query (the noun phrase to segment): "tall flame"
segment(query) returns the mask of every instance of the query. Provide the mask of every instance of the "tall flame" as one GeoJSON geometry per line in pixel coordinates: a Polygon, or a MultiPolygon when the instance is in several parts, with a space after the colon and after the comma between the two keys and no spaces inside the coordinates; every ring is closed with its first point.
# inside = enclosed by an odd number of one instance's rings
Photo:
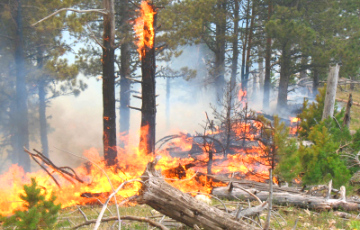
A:
{"type": "Polygon", "coordinates": [[[153,8],[154,7],[150,5],[145,1],[141,2],[140,15],[141,16],[136,19],[135,18],[134,30],[136,34],[137,39],[136,43],[140,57],[141,58],[145,56],[145,48],[152,48],[154,44],[154,36],[155,34],[153,24],[154,26],[154,16],[156,13],[153,8]]]}

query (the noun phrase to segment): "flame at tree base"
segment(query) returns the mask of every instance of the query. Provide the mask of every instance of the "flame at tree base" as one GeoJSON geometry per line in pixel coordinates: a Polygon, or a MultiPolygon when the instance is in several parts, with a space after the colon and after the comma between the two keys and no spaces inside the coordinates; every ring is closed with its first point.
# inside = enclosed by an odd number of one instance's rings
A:
{"type": "MultiPolygon", "coordinates": [[[[32,173],[24,173],[23,169],[17,165],[13,165],[8,172],[0,176],[0,182],[2,185],[0,191],[0,215],[11,215],[16,210],[20,210],[24,209],[23,204],[19,197],[23,190],[23,185],[30,183],[30,178],[36,178],[39,185],[49,196],[53,192],[57,195],[57,203],[61,203],[63,208],[80,204],[97,203],[100,198],[96,197],[85,198],[83,194],[109,194],[122,183],[129,180],[139,178],[145,170],[147,163],[153,160],[153,156],[144,154],[135,148],[126,151],[127,153],[122,149],[118,149],[118,165],[111,167],[107,167],[104,161],[95,148],[85,151],[84,156],[95,164],[85,163],[92,166],[81,166],[75,169],[76,173],[85,183],[71,183],[67,180],[54,173],[54,177],[60,182],[61,188],[60,189],[44,170],[32,173]],[[108,177],[111,182],[109,184],[108,177]]],[[[167,151],[163,150],[156,153],[162,157],[157,164],[156,169],[162,171],[166,181],[183,192],[198,192],[210,194],[212,187],[223,186],[226,184],[220,182],[216,182],[206,176],[206,166],[208,155],[204,153],[195,157],[180,158],[172,157],[167,151]],[[166,172],[177,167],[182,167],[185,173],[181,177],[177,175],[169,175],[166,172]],[[193,167],[188,169],[184,165],[193,164],[193,167]]],[[[214,155],[212,168],[212,172],[216,174],[229,175],[235,172],[241,172],[242,175],[251,175],[254,170],[258,172],[257,176],[249,176],[248,179],[255,179],[258,181],[262,181],[268,177],[268,171],[266,166],[257,166],[252,163],[255,159],[261,157],[255,148],[252,151],[256,154],[251,157],[243,152],[242,154],[230,155],[225,159],[220,155],[214,155]]],[[[141,187],[141,183],[136,182],[126,185],[117,195],[117,200],[122,200],[137,194],[141,187]]],[[[176,145],[183,146],[182,141],[180,141],[176,145]]],[[[187,140],[184,140],[186,145],[187,140]]]]}

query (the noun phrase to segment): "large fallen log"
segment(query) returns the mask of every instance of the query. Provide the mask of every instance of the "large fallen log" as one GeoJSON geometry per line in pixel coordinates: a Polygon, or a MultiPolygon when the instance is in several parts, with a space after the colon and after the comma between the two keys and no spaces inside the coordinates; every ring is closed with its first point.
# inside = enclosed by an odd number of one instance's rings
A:
{"type": "Polygon", "coordinates": [[[141,204],[147,204],[159,212],[185,224],[190,227],[198,226],[198,227],[210,230],[218,230],[225,229],[229,230],[246,229],[258,229],[243,221],[238,220],[232,215],[198,200],[189,195],[184,193],[168,184],[162,177],[160,171],[155,171],[155,166],[156,162],[149,162],[145,171],[141,177],[144,183],[139,191],[139,195],[136,201],[141,204]]]}
{"type": "MultiPolygon", "coordinates": [[[[348,211],[355,211],[360,210],[360,205],[356,203],[351,202],[347,202],[342,199],[328,199],[321,197],[305,195],[306,194],[296,194],[285,192],[273,192],[273,203],[279,205],[291,205],[299,207],[304,208],[319,210],[342,209],[348,211]]],[[[255,200],[255,198],[248,193],[241,189],[235,187],[230,190],[229,191],[229,187],[220,187],[212,189],[212,195],[216,196],[220,198],[232,199],[236,198],[241,199],[246,199],[255,200]]],[[[255,189],[249,190],[256,195],[260,200],[264,201],[268,199],[269,192],[265,191],[258,191],[255,189]]]]}

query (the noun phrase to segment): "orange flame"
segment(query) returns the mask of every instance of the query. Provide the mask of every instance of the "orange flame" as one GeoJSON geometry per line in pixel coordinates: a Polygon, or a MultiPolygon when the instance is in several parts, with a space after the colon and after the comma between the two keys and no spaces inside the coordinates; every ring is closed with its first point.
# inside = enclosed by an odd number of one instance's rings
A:
{"type": "Polygon", "coordinates": [[[141,4],[140,15],[141,16],[136,19],[135,18],[134,30],[136,34],[137,39],[136,44],[138,48],[138,52],[141,58],[145,56],[145,48],[152,48],[154,44],[154,37],[155,33],[153,25],[154,23],[154,16],[156,13],[153,8],[154,7],[150,5],[145,1],[144,0],[141,4]]]}
{"type": "MultiPolygon", "coordinates": [[[[19,198],[23,184],[29,183],[31,177],[35,177],[38,183],[49,195],[54,191],[63,207],[67,207],[79,204],[95,203],[99,200],[103,202],[122,182],[129,180],[139,178],[144,171],[148,162],[153,160],[153,154],[147,155],[137,145],[136,147],[127,145],[126,150],[118,148],[118,158],[117,165],[109,168],[96,149],[92,148],[84,152],[84,156],[91,162],[75,169],[77,175],[86,183],[71,183],[54,172],[54,176],[61,186],[59,189],[49,176],[43,171],[32,173],[25,173],[20,166],[13,165],[8,172],[0,176],[0,215],[11,215],[15,210],[23,209],[23,203],[19,198]]],[[[199,146],[199,153],[190,155],[188,153],[196,144],[191,137],[184,134],[169,144],[170,148],[156,151],[161,157],[155,168],[161,170],[166,181],[183,192],[193,192],[210,193],[212,188],[218,186],[226,186],[221,182],[217,182],[206,176],[209,162],[208,152],[199,146]],[[181,155],[172,154],[172,149],[180,149],[181,155]],[[175,173],[168,172],[181,172],[181,177],[175,173]]],[[[266,159],[265,147],[260,142],[256,145],[242,149],[236,149],[235,154],[228,154],[226,158],[221,151],[213,151],[213,157],[211,170],[213,174],[220,174],[224,176],[242,178],[263,182],[269,178],[268,166],[264,163],[266,159]]],[[[117,201],[121,200],[137,194],[141,186],[138,182],[127,185],[117,193],[117,201]]],[[[250,123],[239,125],[236,130],[236,135],[240,137],[245,135],[248,141],[256,142],[256,133],[250,133],[250,123]]],[[[255,121],[253,127],[261,128],[262,124],[255,121]]]]}

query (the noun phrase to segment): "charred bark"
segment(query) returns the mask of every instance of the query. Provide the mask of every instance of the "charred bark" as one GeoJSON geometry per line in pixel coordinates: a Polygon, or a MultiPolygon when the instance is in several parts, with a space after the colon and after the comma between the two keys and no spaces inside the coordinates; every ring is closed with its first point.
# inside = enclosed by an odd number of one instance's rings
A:
{"type": "Polygon", "coordinates": [[[104,156],[107,166],[115,165],[117,157],[116,140],[116,123],[115,100],[115,77],[114,64],[115,60],[114,53],[115,27],[115,23],[114,0],[103,0],[104,8],[109,13],[103,16],[103,22],[104,26],[103,35],[103,55],[102,59],[103,75],[103,83],[102,88],[103,92],[103,138],[104,156]]]}
{"type": "Polygon", "coordinates": [[[16,108],[15,112],[16,128],[16,143],[14,147],[14,154],[18,155],[17,159],[20,166],[22,166],[25,172],[30,172],[30,159],[28,155],[23,154],[23,147],[29,148],[29,141],[28,118],[28,114],[27,101],[28,97],[26,85],[25,61],[23,44],[24,44],[23,34],[22,13],[22,5],[21,0],[17,0],[17,6],[16,25],[15,48],[16,75],[16,108]]]}
{"type": "Polygon", "coordinates": [[[184,194],[179,190],[166,183],[162,177],[160,172],[155,170],[155,164],[157,163],[149,162],[143,175],[141,176],[143,183],[137,202],[141,204],[146,204],[150,206],[163,214],[183,223],[190,227],[194,227],[196,225],[201,228],[212,230],[229,229],[227,230],[236,229],[257,229],[244,222],[236,220],[233,216],[214,207],[209,206],[203,202],[199,201],[188,194],[184,194]]]}
{"type": "MultiPolygon", "coordinates": [[[[155,78],[156,69],[155,58],[155,33],[154,36],[153,46],[149,47],[145,45],[142,49],[145,49],[141,52],[145,55],[142,55],[142,80],[141,84],[142,88],[142,96],[141,119],[141,126],[140,145],[140,149],[146,154],[155,154],[155,137],[156,115],[156,104],[155,85],[156,87],[155,78]]],[[[155,28],[156,22],[156,14],[154,14],[153,28],[155,28]]],[[[144,30],[150,30],[146,24],[144,26],[144,30]]]]}

